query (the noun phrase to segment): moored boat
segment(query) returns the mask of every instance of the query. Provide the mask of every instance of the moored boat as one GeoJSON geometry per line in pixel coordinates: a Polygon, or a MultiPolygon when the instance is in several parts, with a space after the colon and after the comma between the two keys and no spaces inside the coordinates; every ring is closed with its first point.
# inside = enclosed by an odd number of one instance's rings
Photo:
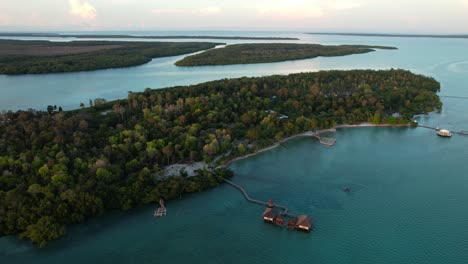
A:
{"type": "Polygon", "coordinates": [[[444,129],[440,129],[439,131],[438,129],[437,135],[443,137],[451,137],[452,135],[452,133],[448,130],[444,129]]]}

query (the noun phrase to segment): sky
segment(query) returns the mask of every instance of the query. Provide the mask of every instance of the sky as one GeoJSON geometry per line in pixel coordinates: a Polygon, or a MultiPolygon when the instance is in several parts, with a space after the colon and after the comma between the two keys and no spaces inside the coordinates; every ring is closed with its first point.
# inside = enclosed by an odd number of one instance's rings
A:
{"type": "Polygon", "coordinates": [[[468,0],[285,0],[150,0],[0,0],[0,31],[65,31],[148,30],[267,30],[365,32],[382,33],[437,33],[441,34],[468,33],[468,0]]]}

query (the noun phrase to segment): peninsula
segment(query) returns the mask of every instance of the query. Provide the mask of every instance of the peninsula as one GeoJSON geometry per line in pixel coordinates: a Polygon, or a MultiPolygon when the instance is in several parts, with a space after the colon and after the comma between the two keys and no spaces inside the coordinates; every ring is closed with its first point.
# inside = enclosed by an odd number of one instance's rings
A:
{"type": "Polygon", "coordinates": [[[439,83],[433,79],[402,70],[354,70],[350,71],[327,71],[253,78],[226,79],[189,86],[182,86],[134,93],[130,92],[127,99],[110,102],[96,100],[93,106],[70,111],[60,111],[60,107],[49,106],[47,111],[32,111],[5,112],[0,114],[0,229],[0,235],[17,234],[43,247],[49,240],[58,238],[64,234],[66,225],[82,222],[111,209],[127,210],[136,206],[179,197],[185,193],[192,193],[216,186],[232,175],[230,170],[222,166],[217,168],[203,168],[190,178],[183,169],[171,177],[164,176],[164,168],[174,164],[198,162],[223,164],[237,157],[241,157],[273,145],[285,138],[308,131],[334,127],[338,124],[355,124],[363,122],[394,124],[405,123],[414,115],[441,109],[441,103],[436,93],[440,88],[439,83]]]}
{"type": "Polygon", "coordinates": [[[375,49],[397,49],[394,47],[358,45],[341,45],[337,46],[331,45],[307,44],[277,43],[266,43],[264,44],[241,44],[229,45],[223,48],[208,50],[204,52],[186,57],[175,64],[178,66],[195,66],[218,65],[246,64],[257,63],[265,63],[304,59],[319,57],[341,56],[355,54],[360,54],[375,51],[375,49]]]}
{"type": "Polygon", "coordinates": [[[212,48],[223,43],[193,42],[131,42],[109,41],[83,41],[61,42],[39,41],[5,40],[0,40],[0,74],[8,74],[12,75],[23,74],[33,74],[67,72],[88,71],[103,69],[126,67],[144,64],[150,61],[154,58],[179,55],[191,53],[212,48]]]}

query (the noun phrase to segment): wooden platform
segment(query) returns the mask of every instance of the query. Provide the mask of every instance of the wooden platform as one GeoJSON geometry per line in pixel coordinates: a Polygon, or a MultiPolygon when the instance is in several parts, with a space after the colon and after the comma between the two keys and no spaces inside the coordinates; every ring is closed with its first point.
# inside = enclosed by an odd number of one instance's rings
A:
{"type": "Polygon", "coordinates": [[[167,209],[162,207],[159,208],[154,212],[154,216],[157,217],[166,216],[167,209]]]}
{"type": "Polygon", "coordinates": [[[323,137],[318,134],[313,134],[312,136],[318,139],[320,143],[321,144],[327,146],[334,146],[336,143],[336,139],[333,138],[323,137]]]}

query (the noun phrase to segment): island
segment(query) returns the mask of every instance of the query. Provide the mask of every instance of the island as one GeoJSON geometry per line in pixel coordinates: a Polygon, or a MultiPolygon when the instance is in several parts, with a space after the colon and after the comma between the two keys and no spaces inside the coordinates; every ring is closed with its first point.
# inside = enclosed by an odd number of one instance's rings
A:
{"type": "Polygon", "coordinates": [[[283,43],[266,43],[264,44],[241,44],[229,45],[223,48],[209,50],[204,52],[186,57],[181,60],[176,62],[176,66],[196,66],[219,65],[245,64],[260,63],[266,63],[315,58],[320,56],[324,57],[349,55],[354,54],[360,54],[375,51],[375,49],[397,49],[394,47],[359,45],[341,45],[337,46],[333,45],[305,44],[283,43]]]}
{"type": "Polygon", "coordinates": [[[61,42],[39,41],[5,40],[0,40],[0,74],[18,75],[19,74],[35,74],[69,72],[86,71],[134,66],[144,64],[156,58],[186,54],[204,50],[212,48],[223,43],[191,42],[130,42],[108,41],[83,41],[61,42]]]}
{"type": "Polygon", "coordinates": [[[199,35],[163,35],[159,36],[139,35],[101,34],[69,34],[47,33],[0,33],[0,37],[36,37],[59,38],[75,38],[98,39],[117,39],[115,38],[123,39],[121,38],[130,39],[209,39],[232,40],[299,40],[298,38],[282,37],[266,37],[244,36],[221,36],[199,35]]]}
{"type": "Polygon", "coordinates": [[[82,222],[112,209],[128,210],[134,207],[158,202],[160,198],[169,200],[217,186],[233,174],[226,165],[233,159],[257,152],[293,135],[333,127],[339,124],[359,124],[364,121],[379,124],[406,124],[414,115],[442,109],[437,93],[441,85],[434,79],[402,70],[375,70],[327,71],[249,78],[226,79],[199,84],[138,92],[129,92],[127,99],[109,102],[97,99],[91,106],[69,111],[61,111],[60,107],[50,105],[45,111],[0,112],[0,235],[17,234],[43,247],[49,241],[64,235],[66,225],[82,222]],[[194,171],[178,170],[167,173],[167,168],[182,164],[204,164],[194,171]]]}

